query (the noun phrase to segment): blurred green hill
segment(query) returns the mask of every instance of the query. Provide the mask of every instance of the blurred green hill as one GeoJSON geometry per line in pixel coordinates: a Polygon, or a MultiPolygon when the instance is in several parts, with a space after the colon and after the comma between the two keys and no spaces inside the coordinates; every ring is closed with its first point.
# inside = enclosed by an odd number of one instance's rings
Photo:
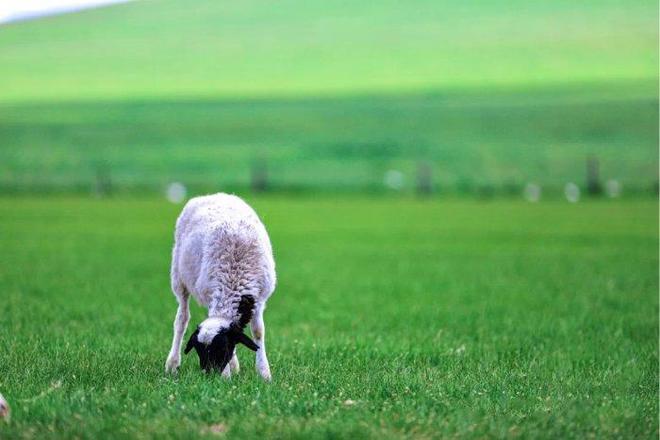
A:
{"type": "Polygon", "coordinates": [[[387,92],[475,86],[543,85],[553,83],[655,78],[657,70],[657,2],[647,1],[616,1],[608,0],[531,2],[522,0],[464,1],[411,1],[353,2],[330,0],[264,2],[259,0],[237,2],[168,0],[144,1],[0,27],[0,101],[19,101],[45,99],[90,99],[188,96],[247,96],[387,92]]]}
{"type": "Polygon", "coordinates": [[[657,180],[657,31],[656,2],[590,1],[581,2],[469,1],[354,2],[336,1],[230,2],[143,1],[0,27],[0,188],[8,191],[88,188],[100,166],[109,171],[116,188],[158,188],[175,179],[202,190],[246,187],[254,163],[266,163],[271,188],[381,189],[384,173],[393,168],[404,173],[404,188],[411,188],[419,161],[431,164],[436,184],[442,190],[457,191],[483,187],[517,190],[529,180],[560,189],[567,181],[583,182],[585,157],[594,155],[601,160],[603,178],[617,178],[627,187],[648,188],[657,180]]]}

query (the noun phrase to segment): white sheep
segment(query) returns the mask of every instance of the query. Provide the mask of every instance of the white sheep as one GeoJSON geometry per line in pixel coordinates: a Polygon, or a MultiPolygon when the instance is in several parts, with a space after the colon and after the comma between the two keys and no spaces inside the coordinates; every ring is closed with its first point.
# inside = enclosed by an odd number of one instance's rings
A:
{"type": "Polygon", "coordinates": [[[171,269],[171,286],[179,304],[174,323],[174,334],[171,349],[165,365],[166,371],[175,373],[181,362],[181,344],[189,319],[189,308],[188,301],[190,294],[202,305],[208,308],[208,317],[197,328],[188,341],[185,353],[195,348],[199,356],[201,368],[208,371],[215,368],[226,377],[240,370],[235,350],[237,343],[242,343],[256,352],[256,369],[264,379],[271,380],[271,375],[265,347],[265,329],[263,317],[266,302],[274,290],[276,282],[275,265],[270,241],[264,226],[252,208],[237,196],[220,193],[190,199],[177,219],[171,269]],[[243,329],[250,322],[254,341],[243,333],[243,329]]]}

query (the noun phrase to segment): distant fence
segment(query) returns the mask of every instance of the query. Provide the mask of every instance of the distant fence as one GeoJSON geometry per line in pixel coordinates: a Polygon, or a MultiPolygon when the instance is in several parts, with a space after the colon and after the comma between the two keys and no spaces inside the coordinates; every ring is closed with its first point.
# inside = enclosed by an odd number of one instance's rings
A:
{"type": "Polygon", "coordinates": [[[588,156],[584,161],[584,175],[565,182],[538,183],[533,178],[528,181],[516,180],[507,180],[491,183],[485,178],[480,180],[463,178],[449,185],[436,179],[436,172],[443,165],[427,160],[417,161],[413,170],[407,173],[394,169],[385,170],[382,177],[376,176],[369,182],[344,181],[340,183],[321,184],[284,182],[274,178],[268,160],[262,157],[252,162],[243,181],[216,182],[206,179],[190,180],[175,178],[166,180],[146,181],[115,178],[111,164],[106,161],[97,162],[90,166],[89,181],[53,181],[46,177],[27,181],[0,179],[0,194],[34,194],[63,193],[90,194],[102,198],[118,195],[140,193],[145,194],[162,193],[174,182],[184,188],[187,194],[210,193],[220,191],[235,192],[304,194],[326,192],[330,193],[415,194],[421,197],[442,196],[472,196],[484,199],[496,197],[523,197],[533,202],[546,197],[552,198],[565,197],[571,201],[578,200],[582,194],[589,197],[608,197],[658,195],[659,184],[657,178],[644,185],[636,185],[602,177],[600,161],[596,156],[588,156]]]}

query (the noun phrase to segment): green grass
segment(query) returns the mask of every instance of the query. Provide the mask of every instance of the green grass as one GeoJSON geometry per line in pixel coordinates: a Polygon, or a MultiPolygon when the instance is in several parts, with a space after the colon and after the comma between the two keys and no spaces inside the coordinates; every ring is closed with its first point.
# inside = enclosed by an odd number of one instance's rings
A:
{"type": "Polygon", "coordinates": [[[657,74],[657,3],[649,0],[633,1],[607,0],[532,2],[522,0],[466,1],[383,1],[374,3],[319,0],[270,2],[253,0],[241,2],[167,0],[134,3],[37,21],[0,27],[0,101],[79,100],[227,96],[313,95],[443,89],[461,87],[484,87],[643,79],[655,81],[657,74]]]}
{"type": "Polygon", "coordinates": [[[405,175],[404,192],[414,189],[418,161],[432,163],[435,183],[440,192],[470,192],[482,187],[518,193],[527,181],[542,184],[547,191],[561,189],[566,182],[585,183],[585,161],[588,156],[599,157],[603,179],[617,179],[623,184],[624,192],[649,190],[657,179],[658,104],[655,83],[609,83],[598,86],[581,85],[529,90],[471,91],[425,94],[312,99],[112,101],[94,102],[14,104],[0,105],[0,189],[11,191],[90,191],[99,164],[105,164],[118,191],[142,188],[160,191],[168,182],[180,180],[198,192],[220,187],[246,188],[249,184],[250,170],[256,159],[266,161],[272,189],[384,190],[383,177],[388,169],[401,170],[405,175]]]}
{"type": "MultiPolygon", "coordinates": [[[[249,199],[263,217],[272,237],[280,282],[266,315],[273,383],[265,385],[255,373],[251,354],[241,349],[242,373],[229,381],[201,374],[194,358],[186,357],[178,379],[163,375],[175,305],[167,280],[173,223],[180,207],[152,199],[12,198],[0,198],[0,389],[14,409],[11,425],[0,427],[1,438],[195,437],[222,423],[226,438],[429,438],[433,437],[658,438],[658,204],[649,200],[595,201],[573,205],[565,203],[479,202],[350,197],[249,199]]],[[[192,323],[202,320],[202,310],[194,306],[192,323]]]]}

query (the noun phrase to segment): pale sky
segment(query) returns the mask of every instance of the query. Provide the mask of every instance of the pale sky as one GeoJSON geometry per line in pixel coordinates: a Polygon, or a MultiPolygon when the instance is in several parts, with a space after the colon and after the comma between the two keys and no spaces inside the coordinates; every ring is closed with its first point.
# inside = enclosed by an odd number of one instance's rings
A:
{"type": "Polygon", "coordinates": [[[20,20],[35,18],[42,16],[74,11],[108,4],[125,2],[131,0],[0,0],[0,24],[20,20]]]}

